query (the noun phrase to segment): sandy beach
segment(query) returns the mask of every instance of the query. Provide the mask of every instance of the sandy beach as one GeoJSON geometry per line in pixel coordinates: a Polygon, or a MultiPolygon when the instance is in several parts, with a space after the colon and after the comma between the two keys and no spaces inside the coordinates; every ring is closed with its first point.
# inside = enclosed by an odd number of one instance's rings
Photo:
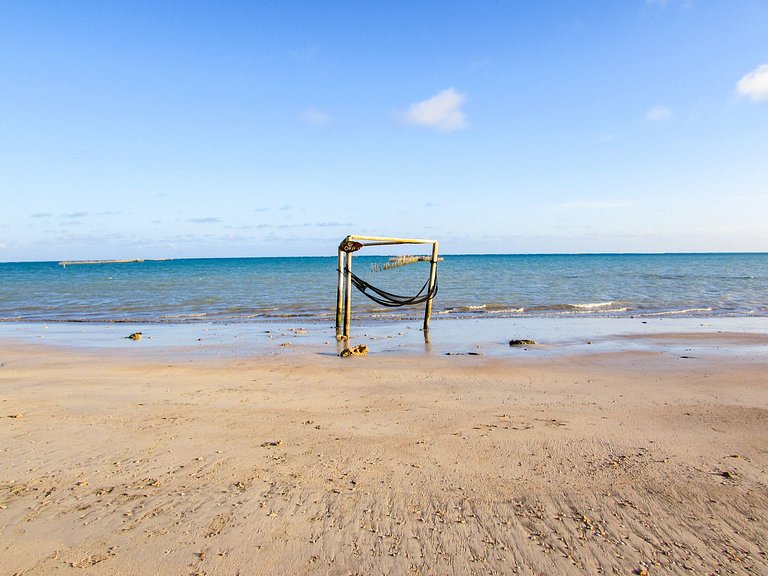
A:
{"type": "Polygon", "coordinates": [[[116,349],[77,348],[8,339],[2,340],[0,367],[0,575],[89,574],[118,575],[399,574],[768,574],[768,336],[714,332],[641,335],[657,348],[535,355],[521,350],[505,356],[391,354],[342,359],[333,354],[281,349],[273,355],[210,357],[176,351],[143,356],[116,349]],[[727,353],[745,346],[758,352],[752,357],[727,353]]]}

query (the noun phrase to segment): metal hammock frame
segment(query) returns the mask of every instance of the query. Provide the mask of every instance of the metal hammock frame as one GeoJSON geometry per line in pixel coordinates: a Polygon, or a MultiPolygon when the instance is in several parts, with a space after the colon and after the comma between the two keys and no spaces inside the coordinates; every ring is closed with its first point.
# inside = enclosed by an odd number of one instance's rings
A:
{"type": "Polygon", "coordinates": [[[425,333],[428,332],[432,308],[432,302],[437,290],[437,282],[438,242],[434,240],[349,235],[339,244],[338,253],[338,277],[336,323],[336,333],[348,338],[350,334],[351,312],[351,294],[353,285],[371,299],[384,306],[398,306],[425,303],[425,313],[423,326],[425,333]],[[352,259],[353,253],[366,246],[402,245],[400,244],[432,244],[432,249],[429,278],[420,292],[415,297],[405,297],[383,291],[375,288],[352,273],[352,259]],[[366,289],[371,289],[377,296],[368,293],[366,289]]]}

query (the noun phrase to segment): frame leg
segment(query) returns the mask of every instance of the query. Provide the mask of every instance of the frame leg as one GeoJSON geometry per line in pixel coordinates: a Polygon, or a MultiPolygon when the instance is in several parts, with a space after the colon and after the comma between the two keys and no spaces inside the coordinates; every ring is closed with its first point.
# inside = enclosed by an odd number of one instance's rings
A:
{"type": "Polygon", "coordinates": [[[338,282],[337,289],[336,312],[336,334],[339,335],[341,331],[343,315],[344,295],[344,267],[345,253],[340,250],[338,252],[338,282]]]}
{"type": "Polygon", "coordinates": [[[344,324],[343,335],[348,338],[350,335],[351,309],[351,296],[352,280],[351,276],[352,270],[352,253],[346,253],[346,264],[345,295],[344,318],[344,324]]]}
{"type": "MultiPolygon", "coordinates": [[[[438,243],[434,242],[432,250],[432,254],[430,264],[430,272],[428,288],[428,292],[431,293],[434,288],[436,281],[436,277],[438,253],[438,243]]],[[[423,327],[425,334],[428,332],[432,308],[432,304],[433,298],[429,298],[426,303],[425,310],[425,314],[423,327]]]]}

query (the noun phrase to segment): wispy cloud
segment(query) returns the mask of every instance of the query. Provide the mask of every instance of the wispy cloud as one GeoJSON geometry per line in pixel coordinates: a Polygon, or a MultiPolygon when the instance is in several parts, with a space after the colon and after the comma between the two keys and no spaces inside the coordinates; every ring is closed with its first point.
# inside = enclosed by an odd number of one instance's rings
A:
{"type": "Polygon", "coordinates": [[[49,212],[40,212],[42,213],[38,213],[32,214],[29,216],[32,218],[50,218],[53,214],[49,212]]]}
{"type": "Polygon", "coordinates": [[[440,92],[429,99],[411,104],[407,112],[399,114],[398,118],[401,122],[433,128],[442,131],[453,131],[468,128],[468,123],[464,113],[461,108],[466,101],[466,95],[453,88],[449,88],[440,92]]]}
{"type": "Polygon", "coordinates": [[[199,218],[194,218],[188,219],[188,222],[193,223],[204,224],[219,223],[222,221],[221,218],[215,217],[203,217],[199,218]]]}
{"type": "Polygon", "coordinates": [[[242,242],[247,241],[252,239],[247,236],[240,235],[234,234],[227,234],[222,237],[222,241],[229,242],[242,242]]]}
{"type": "Polygon", "coordinates": [[[602,209],[620,209],[628,206],[628,202],[614,201],[602,201],[579,200],[575,201],[557,204],[552,206],[551,209],[555,211],[591,210],[602,209]]]}
{"type": "Polygon", "coordinates": [[[328,113],[315,107],[310,107],[305,109],[302,115],[303,118],[307,123],[317,125],[322,125],[330,123],[332,119],[331,115],[328,113]]]}
{"type": "Polygon", "coordinates": [[[657,105],[646,111],[645,116],[647,120],[655,122],[659,122],[667,120],[672,118],[672,112],[668,107],[657,105]]]}
{"type": "Polygon", "coordinates": [[[64,215],[65,218],[80,218],[84,217],[88,215],[88,212],[77,212],[69,213],[64,215]]]}
{"type": "Polygon", "coordinates": [[[679,1],[671,0],[645,0],[645,3],[649,5],[655,5],[659,6],[663,8],[674,3],[679,3],[682,8],[691,8],[693,4],[694,0],[677,0],[679,1]]]}
{"type": "Polygon", "coordinates": [[[350,227],[354,224],[350,223],[331,222],[333,221],[329,222],[318,222],[314,224],[314,226],[319,227],[350,227]]]}
{"type": "Polygon", "coordinates": [[[748,73],[740,79],[737,85],[737,90],[739,94],[749,97],[751,101],[755,102],[759,101],[768,100],[768,64],[764,64],[759,66],[754,70],[748,73]]]}
{"type": "Polygon", "coordinates": [[[77,233],[66,232],[56,237],[55,241],[60,244],[71,243],[80,243],[96,245],[104,245],[116,243],[122,243],[126,241],[124,234],[117,232],[109,232],[101,233],[97,232],[76,234],[77,233]]]}

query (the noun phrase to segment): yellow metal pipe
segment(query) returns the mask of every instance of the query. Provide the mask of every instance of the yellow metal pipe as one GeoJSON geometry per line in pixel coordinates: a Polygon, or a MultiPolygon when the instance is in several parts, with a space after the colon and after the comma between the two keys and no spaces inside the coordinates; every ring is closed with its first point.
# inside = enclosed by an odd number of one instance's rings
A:
{"type": "MultiPolygon", "coordinates": [[[[430,272],[428,289],[428,293],[431,293],[434,288],[436,281],[436,274],[438,258],[438,242],[434,242],[432,249],[432,257],[430,263],[430,272]]],[[[424,322],[423,326],[425,334],[428,333],[432,307],[433,298],[429,297],[426,302],[424,322]]]]}
{"type": "Polygon", "coordinates": [[[380,244],[366,244],[369,245],[378,245],[401,244],[433,244],[437,241],[428,239],[411,239],[388,237],[362,236],[352,235],[348,235],[342,243],[342,244],[347,241],[357,241],[382,243],[380,244]]]}
{"type": "Polygon", "coordinates": [[[346,272],[345,302],[344,311],[344,324],[343,335],[349,338],[350,334],[351,311],[352,265],[352,254],[348,253],[346,256],[346,264],[345,268],[346,272]]]}
{"type": "Polygon", "coordinates": [[[342,309],[343,305],[344,279],[344,262],[346,254],[340,250],[338,252],[338,282],[337,291],[336,314],[336,333],[339,334],[342,324],[342,319],[343,313],[342,309]]]}

